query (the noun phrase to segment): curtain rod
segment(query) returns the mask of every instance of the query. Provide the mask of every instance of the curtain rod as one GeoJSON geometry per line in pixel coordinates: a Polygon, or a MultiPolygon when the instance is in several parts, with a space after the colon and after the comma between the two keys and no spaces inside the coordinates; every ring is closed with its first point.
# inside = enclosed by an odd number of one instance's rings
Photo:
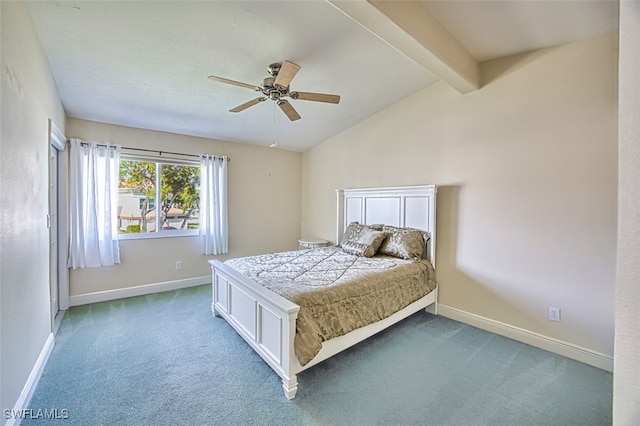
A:
{"type": "MultiPolygon", "coordinates": [[[[199,158],[203,155],[181,153],[168,151],[156,150],[146,149],[140,148],[126,147],[122,146],[121,149],[122,149],[147,152],[156,153],[160,156],[164,154],[175,155],[185,156],[199,158]]],[[[86,146],[89,144],[86,142],[81,142],[81,146],[86,146]]],[[[106,147],[108,145],[98,143],[97,146],[106,147]]],[[[227,156],[227,161],[230,162],[231,158],[227,156]]],[[[219,155],[214,157],[220,157],[219,155]]]]}

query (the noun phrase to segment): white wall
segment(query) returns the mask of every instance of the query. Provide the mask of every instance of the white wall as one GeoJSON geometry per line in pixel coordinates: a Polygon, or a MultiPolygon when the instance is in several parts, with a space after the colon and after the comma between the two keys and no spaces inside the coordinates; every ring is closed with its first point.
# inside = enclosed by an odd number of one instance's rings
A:
{"type": "Polygon", "coordinates": [[[639,319],[640,305],[640,265],[638,261],[640,254],[640,119],[640,82],[638,78],[640,71],[640,2],[622,1],[620,5],[619,118],[619,151],[618,156],[619,170],[618,193],[618,252],[616,294],[616,320],[613,421],[615,425],[628,426],[640,424],[640,348],[640,323],[639,319]]]}
{"type": "Polygon", "coordinates": [[[30,18],[22,2],[4,2],[0,3],[1,25],[1,109],[0,176],[1,180],[0,201],[0,289],[1,293],[0,326],[1,331],[0,348],[0,407],[7,410],[14,407],[51,332],[49,289],[49,240],[46,218],[48,210],[48,119],[52,119],[60,129],[64,130],[65,116],[53,81],[30,18]]]}
{"type": "Polygon", "coordinates": [[[439,301],[448,307],[562,341],[611,358],[613,351],[614,325],[614,283],[616,240],[616,118],[617,36],[611,35],[481,64],[484,87],[465,96],[438,82],[317,146],[303,154],[303,234],[334,240],[336,188],[407,185],[434,183],[438,185],[437,269],[440,286],[439,301]],[[558,323],[547,320],[548,306],[561,308],[563,320],[558,323]]]}
{"type": "Polygon", "coordinates": [[[255,146],[111,125],[76,119],[68,119],[67,137],[121,144],[122,146],[196,154],[209,153],[232,157],[228,168],[229,202],[230,252],[222,257],[198,255],[198,237],[179,237],[120,241],[121,264],[110,267],[71,270],[70,277],[70,292],[73,297],[101,291],[115,290],[142,285],[182,280],[210,275],[211,271],[207,261],[214,258],[223,259],[275,251],[291,250],[296,248],[300,230],[301,183],[301,153],[255,146]],[[182,261],[182,271],[175,270],[175,261],[182,261]]]}

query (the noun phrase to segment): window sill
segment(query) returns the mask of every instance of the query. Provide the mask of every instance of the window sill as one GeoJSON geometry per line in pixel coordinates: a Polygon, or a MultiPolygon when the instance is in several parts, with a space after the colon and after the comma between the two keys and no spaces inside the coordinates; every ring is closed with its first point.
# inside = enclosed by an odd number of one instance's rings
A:
{"type": "Polygon", "coordinates": [[[164,238],[183,237],[197,237],[199,234],[198,230],[173,230],[171,231],[162,231],[158,233],[142,233],[120,234],[118,236],[118,240],[122,241],[127,240],[152,239],[164,238]]]}

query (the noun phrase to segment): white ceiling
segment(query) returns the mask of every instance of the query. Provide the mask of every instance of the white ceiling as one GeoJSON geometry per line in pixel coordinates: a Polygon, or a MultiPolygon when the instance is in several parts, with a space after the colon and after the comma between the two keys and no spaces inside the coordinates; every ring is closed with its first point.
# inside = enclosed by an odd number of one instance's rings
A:
{"type": "Polygon", "coordinates": [[[618,26],[618,2],[614,0],[553,0],[549,1],[539,0],[530,1],[510,0],[483,0],[467,1],[455,0],[453,1],[428,1],[422,2],[426,9],[463,43],[476,59],[483,61],[588,38],[616,30],[618,26]]]}
{"type": "MultiPolygon", "coordinates": [[[[397,41],[416,30],[401,30],[380,7],[380,1],[272,1],[54,1],[26,2],[33,20],[67,114],[71,117],[127,126],[267,146],[277,141],[278,148],[302,152],[411,94],[447,76],[441,69],[457,69],[445,59],[434,67],[430,46],[420,45],[416,54],[415,39],[397,41]],[[291,90],[341,94],[340,105],[290,100],[303,119],[291,123],[271,100],[236,114],[228,110],[258,96],[255,91],[210,81],[205,78],[211,74],[258,86],[267,75],[267,65],[286,59],[302,66],[291,84],[291,90]]],[[[467,50],[472,63],[602,34],[617,29],[617,1],[432,1],[415,3],[444,26],[439,35],[455,41],[467,50]]]]}

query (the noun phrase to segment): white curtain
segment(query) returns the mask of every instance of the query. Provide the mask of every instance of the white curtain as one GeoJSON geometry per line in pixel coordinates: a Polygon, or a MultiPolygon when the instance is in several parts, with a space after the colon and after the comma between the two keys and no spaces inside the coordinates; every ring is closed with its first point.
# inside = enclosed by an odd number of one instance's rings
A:
{"type": "Polygon", "coordinates": [[[121,149],[119,145],[99,145],[94,142],[86,143],[78,139],[71,139],[70,155],[71,202],[70,211],[70,249],[68,266],[74,268],[109,266],[120,263],[117,214],[118,208],[118,188],[120,155],[121,149]]]}
{"type": "Polygon", "coordinates": [[[228,221],[227,188],[227,168],[228,158],[203,155],[200,160],[201,177],[200,188],[200,222],[199,226],[200,254],[215,255],[228,253],[228,221]]]}

